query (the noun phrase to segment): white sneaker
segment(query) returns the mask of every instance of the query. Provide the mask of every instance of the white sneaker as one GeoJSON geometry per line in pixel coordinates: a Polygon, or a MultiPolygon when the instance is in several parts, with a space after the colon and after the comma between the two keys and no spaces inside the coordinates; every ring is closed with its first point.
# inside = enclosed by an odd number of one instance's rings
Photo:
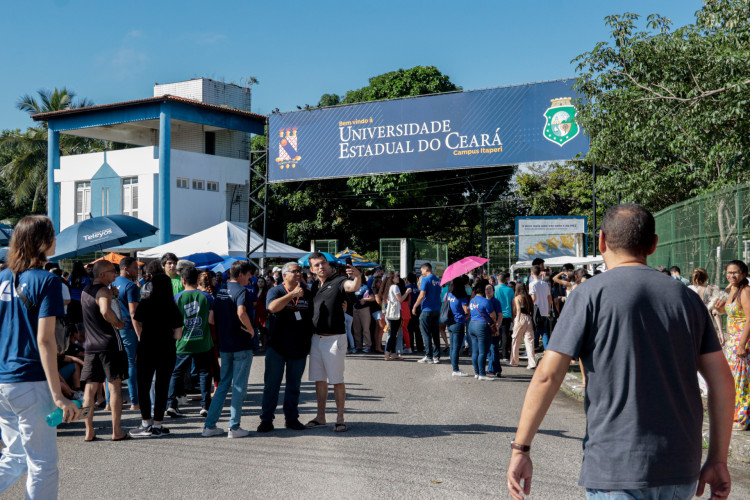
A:
{"type": "Polygon", "coordinates": [[[435,357],[435,358],[432,359],[432,363],[434,364],[438,364],[440,361],[440,359],[435,357]]]}
{"type": "Polygon", "coordinates": [[[420,363],[428,363],[432,362],[432,359],[426,356],[416,362],[420,363]]]}
{"type": "Polygon", "coordinates": [[[220,435],[224,433],[223,429],[217,427],[211,429],[204,427],[202,434],[203,437],[211,437],[220,435]]]}
{"type": "Polygon", "coordinates": [[[412,354],[412,350],[409,348],[405,348],[407,349],[404,349],[403,353],[406,354],[412,354]]]}
{"type": "Polygon", "coordinates": [[[487,376],[478,376],[477,379],[481,381],[491,381],[495,380],[495,378],[487,376]]]}
{"type": "Polygon", "coordinates": [[[454,371],[452,372],[452,376],[459,377],[466,377],[471,376],[461,370],[457,370],[459,371],[454,371]]]}
{"type": "Polygon", "coordinates": [[[238,429],[229,429],[227,438],[240,438],[248,436],[250,433],[249,431],[241,428],[236,428],[238,429]]]}
{"type": "Polygon", "coordinates": [[[475,374],[474,377],[476,379],[480,378],[479,377],[479,375],[475,374]]]}

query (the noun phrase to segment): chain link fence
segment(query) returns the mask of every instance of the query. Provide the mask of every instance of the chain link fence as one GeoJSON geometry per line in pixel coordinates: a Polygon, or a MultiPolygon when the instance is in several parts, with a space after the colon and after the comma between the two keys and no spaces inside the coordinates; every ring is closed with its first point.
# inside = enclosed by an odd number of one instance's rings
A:
{"type": "Polygon", "coordinates": [[[675,265],[681,268],[681,274],[689,279],[694,269],[699,267],[707,270],[710,284],[725,285],[724,270],[729,261],[737,259],[747,261],[750,256],[750,185],[742,184],[731,188],[699,196],[673,205],[655,214],[656,230],[659,240],[655,253],[649,257],[648,264],[655,267],[661,265],[670,267],[675,265]]]}

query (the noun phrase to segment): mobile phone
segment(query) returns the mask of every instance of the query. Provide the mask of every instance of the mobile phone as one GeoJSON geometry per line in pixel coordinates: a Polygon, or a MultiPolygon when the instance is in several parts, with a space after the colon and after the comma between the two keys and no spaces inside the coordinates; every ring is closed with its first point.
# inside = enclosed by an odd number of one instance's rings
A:
{"type": "Polygon", "coordinates": [[[345,260],[347,265],[353,265],[352,262],[352,258],[347,256],[345,260]]]}
{"type": "Polygon", "coordinates": [[[87,418],[91,413],[93,408],[93,404],[90,405],[82,408],[81,407],[81,412],[79,413],[78,420],[83,420],[87,418]]]}

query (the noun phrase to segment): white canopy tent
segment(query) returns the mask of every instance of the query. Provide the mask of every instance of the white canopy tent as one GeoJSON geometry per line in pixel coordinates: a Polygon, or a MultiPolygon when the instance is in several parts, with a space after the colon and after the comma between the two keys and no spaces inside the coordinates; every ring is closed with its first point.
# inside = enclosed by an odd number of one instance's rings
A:
{"type": "MultiPolygon", "coordinates": [[[[137,256],[144,259],[159,258],[165,253],[170,252],[180,256],[203,252],[213,252],[221,256],[246,257],[247,226],[229,221],[225,221],[202,231],[150,249],[137,252],[137,256]]],[[[273,240],[267,239],[266,258],[283,258],[296,259],[310,252],[308,252],[273,240]]],[[[252,230],[251,234],[250,249],[262,244],[262,236],[252,230]]],[[[262,258],[262,249],[251,254],[251,258],[262,258]]]]}
{"type": "MultiPolygon", "coordinates": [[[[598,267],[600,265],[604,263],[604,259],[600,255],[595,257],[575,257],[567,256],[544,259],[545,266],[552,267],[560,267],[565,264],[569,263],[577,267],[590,265],[598,267]]],[[[526,261],[519,261],[512,265],[510,271],[511,275],[511,279],[514,279],[516,269],[529,268],[532,266],[532,260],[528,260],[526,261]]]]}

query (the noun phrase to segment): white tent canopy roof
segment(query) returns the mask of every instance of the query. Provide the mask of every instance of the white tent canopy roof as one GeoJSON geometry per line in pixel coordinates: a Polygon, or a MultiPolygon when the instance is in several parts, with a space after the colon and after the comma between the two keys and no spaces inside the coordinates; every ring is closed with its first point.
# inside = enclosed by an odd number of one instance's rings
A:
{"type": "MultiPolygon", "coordinates": [[[[136,253],[139,258],[159,258],[165,253],[170,252],[180,256],[203,252],[213,252],[219,255],[226,255],[234,257],[246,257],[247,226],[229,221],[225,221],[202,231],[156,247],[136,253]]],[[[267,239],[266,258],[283,258],[296,259],[310,252],[308,252],[273,240],[267,239]]],[[[251,234],[250,249],[262,244],[262,236],[252,230],[251,234]]],[[[262,258],[262,249],[251,254],[251,258],[262,258]]]]}
{"type": "MultiPolygon", "coordinates": [[[[595,264],[596,265],[604,263],[604,259],[600,255],[595,257],[592,256],[588,257],[578,257],[566,256],[544,259],[545,266],[554,267],[560,267],[565,264],[569,263],[575,266],[583,266],[591,264],[595,264]]],[[[530,268],[532,265],[532,260],[525,261],[518,261],[512,266],[514,269],[523,268],[530,268]]]]}

